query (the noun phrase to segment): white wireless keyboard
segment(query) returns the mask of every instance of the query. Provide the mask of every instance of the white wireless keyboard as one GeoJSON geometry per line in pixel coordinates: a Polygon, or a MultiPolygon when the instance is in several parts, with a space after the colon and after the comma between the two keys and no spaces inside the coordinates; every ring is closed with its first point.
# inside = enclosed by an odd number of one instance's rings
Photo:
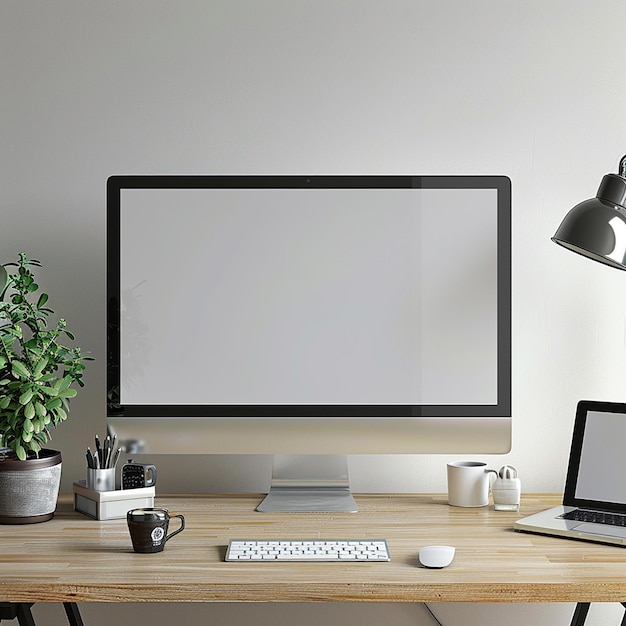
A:
{"type": "Polygon", "coordinates": [[[355,540],[320,539],[316,540],[230,540],[225,561],[319,561],[323,562],[336,561],[390,561],[386,540],[380,539],[355,540]]]}

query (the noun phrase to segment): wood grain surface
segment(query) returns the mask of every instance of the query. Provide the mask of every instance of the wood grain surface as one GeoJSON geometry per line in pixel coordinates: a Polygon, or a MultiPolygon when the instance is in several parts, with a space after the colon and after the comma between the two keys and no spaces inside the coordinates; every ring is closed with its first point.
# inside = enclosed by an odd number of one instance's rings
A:
{"type": "Polygon", "coordinates": [[[626,601],[626,552],[624,548],[515,532],[512,528],[514,520],[559,503],[559,496],[523,496],[521,512],[494,512],[493,507],[462,509],[448,506],[445,495],[356,495],[360,510],[358,514],[271,514],[254,512],[260,495],[157,496],[156,505],[186,516],[186,530],[169,541],[161,554],[134,554],[125,520],[95,521],[73,511],[70,496],[61,496],[54,520],[40,524],[0,527],[0,601],[70,601],[83,602],[204,601],[323,602],[342,601],[428,602],[445,601],[506,602],[626,601]],[[387,538],[392,561],[376,563],[224,563],[229,538],[381,538],[387,538]],[[418,566],[417,553],[422,545],[443,544],[456,546],[456,558],[448,568],[433,571],[418,566]]]}

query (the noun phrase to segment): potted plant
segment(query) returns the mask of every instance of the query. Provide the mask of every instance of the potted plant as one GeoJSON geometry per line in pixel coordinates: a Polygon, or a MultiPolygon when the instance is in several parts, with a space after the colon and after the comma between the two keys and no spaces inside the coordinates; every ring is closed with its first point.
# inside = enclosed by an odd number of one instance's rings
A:
{"type": "Polygon", "coordinates": [[[79,347],[66,347],[65,340],[75,340],[62,318],[55,322],[51,320],[52,310],[47,306],[48,295],[40,291],[31,268],[42,266],[39,261],[28,258],[21,252],[17,262],[0,265],[0,523],[26,523],[44,521],[53,516],[57,501],[61,470],[61,453],[45,447],[50,438],[50,430],[67,419],[70,399],[78,395],[73,383],[83,386],[84,361],[91,357],[83,355],[79,347]]]}

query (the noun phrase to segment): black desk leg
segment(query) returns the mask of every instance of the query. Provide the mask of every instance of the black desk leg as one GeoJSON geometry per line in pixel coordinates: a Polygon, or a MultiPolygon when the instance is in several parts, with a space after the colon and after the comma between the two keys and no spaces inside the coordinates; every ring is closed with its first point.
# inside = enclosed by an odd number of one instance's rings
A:
{"type": "Polygon", "coordinates": [[[18,603],[15,608],[16,608],[16,615],[18,622],[20,626],[36,626],[34,619],[31,612],[31,604],[23,603],[18,603]]]}
{"type": "Polygon", "coordinates": [[[20,626],[36,626],[31,611],[32,603],[20,603],[2,602],[0,605],[0,622],[4,620],[13,620],[17,619],[20,626]]]}
{"type": "Polygon", "coordinates": [[[31,611],[32,603],[20,603],[2,602],[0,605],[0,622],[4,620],[13,620],[17,619],[20,626],[36,626],[31,611]]]}
{"type": "Polygon", "coordinates": [[[73,602],[64,602],[64,608],[67,616],[68,622],[71,626],[84,626],[80,612],[77,604],[73,602]]]}
{"type": "Polygon", "coordinates": [[[590,606],[590,603],[578,603],[575,610],[570,626],[583,626],[585,622],[590,606]]]}

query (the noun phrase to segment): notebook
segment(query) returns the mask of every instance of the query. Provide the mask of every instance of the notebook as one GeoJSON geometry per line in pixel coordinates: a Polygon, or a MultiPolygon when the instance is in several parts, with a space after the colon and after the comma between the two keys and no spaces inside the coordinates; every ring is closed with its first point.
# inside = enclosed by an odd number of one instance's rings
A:
{"type": "Polygon", "coordinates": [[[517,521],[514,525],[515,530],[614,544],[626,545],[626,404],[590,401],[580,401],[577,406],[566,481],[562,506],[555,507],[517,521]]]}

